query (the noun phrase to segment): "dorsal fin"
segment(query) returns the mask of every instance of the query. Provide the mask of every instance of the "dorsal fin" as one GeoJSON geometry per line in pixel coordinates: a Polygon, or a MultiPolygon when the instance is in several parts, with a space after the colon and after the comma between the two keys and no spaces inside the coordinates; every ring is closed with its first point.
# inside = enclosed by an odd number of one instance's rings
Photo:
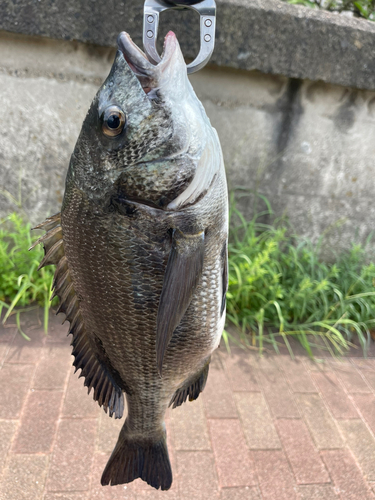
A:
{"type": "Polygon", "coordinates": [[[69,332],[73,337],[71,344],[73,348],[72,353],[75,358],[73,364],[77,370],[81,369],[80,377],[85,377],[84,385],[88,387],[88,393],[94,388],[93,397],[111,417],[114,413],[115,418],[121,418],[124,410],[124,399],[122,391],[107,368],[98,358],[96,351],[92,348],[90,340],[85,329],[84,321],[80,311],[79,301],[75,292],[69,269],[69,265],[64,250],[63,235],[61,225],[61,218],[60,213],[47,219],[33,229],[43,229],[48,231],[36,241],[29,250],[33,249],[38,243],[43,244],[45,255],[38,269],[47,265],[56,264],[56,269],[52,287],[54,296],[59,296],[60,304],[56,314],[63,312],[66,316],[64,321],[68,320],[70,324],[69,332]]]}

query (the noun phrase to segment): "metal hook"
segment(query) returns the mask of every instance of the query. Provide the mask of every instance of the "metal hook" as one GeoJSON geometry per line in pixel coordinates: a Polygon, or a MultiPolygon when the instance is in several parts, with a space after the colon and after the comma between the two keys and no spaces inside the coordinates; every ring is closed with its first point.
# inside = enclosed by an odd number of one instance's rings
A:
{"type": "Polygon", "coordinates": [[[200,50],[196,59],[186,67],[188,74],[194,73],[202,68],[206,65],[210,58],[214,49],[215,39],[216,13],[216,5],[215,0],[201,0],[197,3],[189,5],[183,4],[179,4],[177,0],[173,0],[173,6],[165,0],[145,0],[144,9],[143,43],[146,54],[151,63],[158,64],[161,60],[156,48],[156,43],[158,34],[159,20],[160,13],[169,9],[177,9],[188,8],[197,12],[200,16],[200,50]]]}

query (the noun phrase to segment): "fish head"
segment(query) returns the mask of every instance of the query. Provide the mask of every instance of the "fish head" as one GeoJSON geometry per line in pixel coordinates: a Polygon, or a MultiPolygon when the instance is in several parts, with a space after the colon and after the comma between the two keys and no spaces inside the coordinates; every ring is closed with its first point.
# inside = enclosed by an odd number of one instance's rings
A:
{"type": "MultiPolygon", "coordinates": [[[[141,169],[137,165],[153,165],[153,175],[155,179],[155,164],[159,173],[168,170],[173,160],[184,155],[191,155],[192,151],[203,138],[199,131],[203,109],[188,80],[186,65],[176,37],[173,32],[168,33],[165,39],[161,62],[157,65],[152,64],[141,50],[134,44],[129,35],[124,32],[118,38],[118,50],[110,73],[95,97],[85,119],[72,157],[66,183],[73,182],[90,196],[100,196],[122,177],[131,176],[131,172],[137,169],[137,176],[141,170],[147,178],[150,174],[149,167],[141,169]],[[196,136],[192,142],[192,134],[196,136]]],[[[138,185],[149,183],[150,179],[137,179],[138,185]]]]}

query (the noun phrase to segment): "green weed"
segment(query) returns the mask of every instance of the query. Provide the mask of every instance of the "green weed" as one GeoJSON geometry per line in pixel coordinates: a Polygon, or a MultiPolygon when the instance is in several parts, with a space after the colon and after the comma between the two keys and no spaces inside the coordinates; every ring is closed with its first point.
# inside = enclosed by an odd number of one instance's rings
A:
{"type": "Polygon", "coordinates": [[[250,222],[246,221],[236,207],[232,196],[230,221],[229,264],[229,283],[227,311],[227,318],[240,329],[242,341],[263,350],[265,343],[271,344],[278,351],[278,338],[282,338],[292,354],[288,338],[296,337],[311,356],[317,338],[320,348],[322,343],[332,354],[342,354],[349,348],[351,339],[357,335],[365,353],[370,339],[370,331],[375,321],[375,264],[365,264],[364,247],[354,244],[349,252],[344,253],[332,264],[325,263],[319,257],[322,239],[315,245],[303,238],[290,234],[290,229],[284,219],[272,225],[261,223],[262,216],[272,213],[270,206],[265,212],[256,214],[250,222]]]}
{"type": "Polygon", "coordinates": [[[298,4],[303,5],[309,7],[316,7],[333,12],[349,11],[353,12],[355,16],[364,18],[370,20],[375,20],[375,0],[283,0],[290,4],[298,4]]]}
{"type": "Polygon", "coordinates": [[[3,320],[3,324],[11,314],[15,314],[17,326],[22,335],[29,340],[21,328],[20,315],[24,310],[35,304],[43,305],[44,311],[44,328],[47,333],[48,327],[48,317],[50,306],[51,287],[53,275],[53,269],[49,267],[37,270],[39,264],[43,257],[43,249],[38,245],[31,253],[27,250],[38,237],[30,234],[31,225],[23,221],[22,217],[16,213],[13,213],[0,221],[0,316],[4,309],[6,310],[3,320]]]}

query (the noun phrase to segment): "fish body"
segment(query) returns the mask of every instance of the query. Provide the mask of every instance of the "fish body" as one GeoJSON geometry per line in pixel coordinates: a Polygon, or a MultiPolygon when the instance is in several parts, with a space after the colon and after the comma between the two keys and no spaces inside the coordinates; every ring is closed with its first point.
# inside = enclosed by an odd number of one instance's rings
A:
{"type": "Polygon", "coordinates": [[[219,140],[188,80],[184,61],[175,34],[169,33],[166,38],[162,62],[154,67],[124,32],[119,38],[119,48],[111,72],[96,96],[86,117],[70,163],[61,213],[36,227],[48,230],[40,240],[44,245],[46,255],[41,265],[56,264],[54,292],[60,299],[60,311],[65,313],[69,322],[76,368],[80,368],[87,387],[94,390],[94,398],[111,415],[121,419],[124,409],[124,393],[127,401],[127,416],[116,446],[103,473],[102,484],[126,483],[140,477],[156,488],[168,489],[173,481],[167,450],[164,417],[167,408],[197,398],[205,385],[211,353],[218,347],[225,320],[225,295],[227,287],[227,255],[228,211],[225,172],[219,140]]]}

